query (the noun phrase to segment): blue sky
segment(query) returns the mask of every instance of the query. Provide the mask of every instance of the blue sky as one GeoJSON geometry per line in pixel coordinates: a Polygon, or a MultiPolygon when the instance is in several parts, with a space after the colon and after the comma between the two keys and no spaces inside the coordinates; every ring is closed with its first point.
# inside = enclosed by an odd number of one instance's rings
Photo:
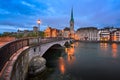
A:
{"type": "Polygon", "coordinates": [[[36,21],[39,19],[42,21],[40,30],[45,30],[45,29],[48,25],[54,28],[62,29],[68,26],[69,28],[69,24],[71,8],[73,7],[74,11],[75,29],[76,30],[81,27],[94,26],[100,28],[107,26],[114,26],[119,27],[120,25],[120,0],[0,0],[0,33],[8,31],[10,32],[15,31],[19,30],[17,29],[23,30],[25,29],[32,30],[32,27],[37,25],[36,21]]]}

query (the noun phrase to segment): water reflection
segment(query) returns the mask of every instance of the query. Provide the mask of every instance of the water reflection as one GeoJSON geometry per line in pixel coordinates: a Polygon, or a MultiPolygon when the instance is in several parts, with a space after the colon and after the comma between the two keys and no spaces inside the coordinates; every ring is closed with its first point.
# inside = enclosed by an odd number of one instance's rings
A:
{"type": "Polygon", "coordinates": [[[65,62],[63,57],[60,57],[59,60],[59,68],[62,74],[66,73],[65,72],[65,62]]]}
{"type": "Polygon", "coordinates": [[[73,43],[70,48],[66,48],[65,51],[67,54],[67,60],[69,64],[73,63],[75,60],[75,54],[74,56],[75,48],[74,50],[75,45],[73,43]]]}
{"type": "Polygon", "coordinates": [[[79,42],[77,42],[73,44],[75,46],[73,47],[78,47],[79,46],[79,42]]]}
{"type": "Polygon", "coordinates": [[[118,44],[114,43],[110,46],[112,46],[112,56],[113,58],[117,58],[118,54],[117,56],[117,45],[118,44]]]}
{"type": "Polygon", "coordinates": [[[56,56],[50,56],[50,55],[57,54],[58,54],[57,50],[51,51],[53,52],[47,52],[51,54],[48,56],[46,57],[52,57],[47,61],[48,63],[46,64],[51,66],[49,66],[47,66],[47,74],[45,74],[45,79],[41,78],[41,77],[37,79],[30,79],[33,80],[120,80],[120,75],[119,77],[120,71],[120,52],[120,44],[101,43],[79,43],[78,47],[77,45],[76,47],[76,43],[74,44],[72,44],[72,46],[68,48],[64,49],[66,50],[60,53],[63,54],[59,56],[62,56],[53,60],[54,59],[52,58],[56,56]],[[52,66],[50,65],[54,65],[52,66]],[[81,57],[78,57],[79,56],[81,57]]]}
{"type": "Polygon", "coordinates": [[[105,50],[105,52],[108,48],[108,43],[100,43],[100,46],[101,50],[105,50]]]}
{"type": "Polygon", "coordinates": [[[65,58],[61,57],[59,59],[59,68],[61,73],[64,74],[66,69],[65,68],[65,61],[66,61],[70,64],[72,64],[75,60],[75,55],[74,57],[75,48],[74,50],[75,46],[74,44],[70,44],[72,45],[68,48],[65,48],[65,52],[67,53],[67,61],[65,58]]]}

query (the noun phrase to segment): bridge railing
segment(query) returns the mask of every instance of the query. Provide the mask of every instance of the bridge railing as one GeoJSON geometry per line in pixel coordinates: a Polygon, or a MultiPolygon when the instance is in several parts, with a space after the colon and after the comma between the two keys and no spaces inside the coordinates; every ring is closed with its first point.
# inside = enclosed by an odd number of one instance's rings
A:
{"type": "Polygon", "coordinates": [[[56,37],[58,38],[42,38],[44,39],[38,38],[30,38],[24,39],[16,40],[7,44],[0,48],[0,73],[5,64],[15,52],[16,52],[21,48],[26,47],[24,46],[29,46],[36,45],[34,46],[39,45],[51,42],[55,41],[64,40],[66,39],[64,38],[60,38],[56,37]]]}
{"type": "Polygon", "coordinates": [[[49,38],[29,38],[29,44],[30,46],[34,45],[32,46],[36,45],[34,46],[43,44],[56,41],[67,40],[69,38],[56,37],[58,38],[54,37],[55,38],[51,37],[49,38]]]}
{"type": "Polygon", "coordinates": [[[23,39],[21,40],[16,40],[7,44],[0,48],[0,71],[1,71],[5,64],[15,52],[19,50],[19,49],[29,45],[28,40],[29,39],[23,39]]]}

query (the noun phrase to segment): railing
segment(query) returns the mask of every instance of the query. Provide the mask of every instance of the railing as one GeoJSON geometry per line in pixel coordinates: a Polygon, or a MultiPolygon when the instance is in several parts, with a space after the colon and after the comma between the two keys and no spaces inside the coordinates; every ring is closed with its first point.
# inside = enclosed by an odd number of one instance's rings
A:
{"type": "Polygon", "coordinates": [[[15,52],[16,52],[21,48],[25,47],[26,46],[30,46],[35,45],[33,46],[43,44],[55,41],[65,40],[65,38],[46,38],[42,39],[38,38],[26,38],[28,39],[23,39],[14,41],[7,44],[0,48],[0,73],[5,64],[15,52]]]}
{"type": "Polygon", "coordinates": [[[56,41],[67,40],[69,38],[65,38],[57,37],[58,38],[54,37],[55,38],[52,37],[50,38],[41,38],[43,39],[39,38],[29,38],[29,44],[30,46],[34,45],[32,46],[36,45],[34,46],[43,44],[56,41]]]}
{"type": "Polygon", "coordinates": [[[0,48],[0,71],[1,71],[5,64],[15,52],[19,50],[19,49],[29,45],[28,40],[29,39],[23,39],[21,40],[17,40],[9,43],[0,48]]]}

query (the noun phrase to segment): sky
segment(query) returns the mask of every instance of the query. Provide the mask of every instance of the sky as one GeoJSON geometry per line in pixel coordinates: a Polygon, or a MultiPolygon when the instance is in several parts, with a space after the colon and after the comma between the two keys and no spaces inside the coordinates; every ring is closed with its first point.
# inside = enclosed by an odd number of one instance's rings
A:
{"type": "Polygon", "coordinates": [[[88,27],[93,26],[98,28],[102,28],[107,26],[111,26],[120,27],[120,0],[0,0],[0,33],[5,32],[14,32],[18,30],[32,30],[33,26],[38,26],[37,24],[37,20],[39,19],[41,20],[40,29],[40,30],[44,31],[48,26],[53,27],[51,28],[64,29],[65,27],[69,27],[70,16],[71,14],[71,10],[73,7],[74,15],[74,23],[75,21],[74,29],[76,30],[79,28],[84,27],[88,27]]]}

